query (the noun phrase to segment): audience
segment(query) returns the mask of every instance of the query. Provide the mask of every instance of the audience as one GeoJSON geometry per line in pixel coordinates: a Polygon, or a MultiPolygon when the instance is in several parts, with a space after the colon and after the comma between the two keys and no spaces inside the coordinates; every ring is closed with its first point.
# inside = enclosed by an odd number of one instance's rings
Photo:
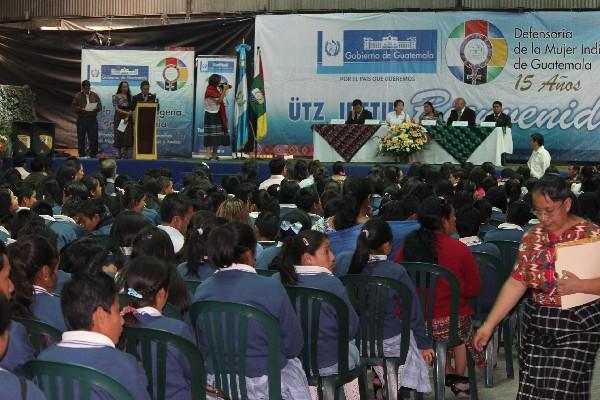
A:
{"type": "Polygon", "coordinates": [[[259,186],[259,190],[267,190],[270,186],[275,185],[279,185],[285,178],[287,174],[287,169],[285,161],[283,158],[274,158],[269,161],[269,168],[271,175],[268,179],[262,182],[259,186]]]}
{"type": "Polygon", "coordinates": [[[184,234],[186,233],[189,222],[193,213],[193,209],[189,200],[183,194],[173,193],[166,196],[162,202],[160,209],[161,219],[161,223],[157,228],[164,230],[169,236],[172,242],[175,253],[178,253],[183,248],[184,242],[184,234]]]}

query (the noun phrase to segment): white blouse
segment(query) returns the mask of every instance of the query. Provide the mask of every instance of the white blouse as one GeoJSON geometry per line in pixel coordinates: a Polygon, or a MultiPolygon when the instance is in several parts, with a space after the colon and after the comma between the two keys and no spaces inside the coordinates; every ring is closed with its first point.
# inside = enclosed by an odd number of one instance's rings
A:
{"type": "Polygon", "coordinates": [[[403,110],[398,116],[396,112],[397,111],[392,111],[387,114],[386,119],[386,123],[390,125],[397,125],[402,123],[406,121],[407,120],[407,116],[405,112],[403,110]]]}

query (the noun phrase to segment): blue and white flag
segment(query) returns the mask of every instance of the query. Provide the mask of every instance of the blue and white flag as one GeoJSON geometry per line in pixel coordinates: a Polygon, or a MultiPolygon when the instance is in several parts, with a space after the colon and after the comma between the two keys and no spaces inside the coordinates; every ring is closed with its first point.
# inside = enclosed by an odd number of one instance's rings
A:
{"type": "Polygon", "coordinates": [[[248,115],[247,111],[248,101],[248,94],[246,74],[246,54],[252,47],[243,43],[236,46],[236,50],[239,54],[237,85],[237,90],[235,100],[235,124],[234,129],[236,136],[236,151],[242,151],[249,138],[248,129],[248,115]]]}

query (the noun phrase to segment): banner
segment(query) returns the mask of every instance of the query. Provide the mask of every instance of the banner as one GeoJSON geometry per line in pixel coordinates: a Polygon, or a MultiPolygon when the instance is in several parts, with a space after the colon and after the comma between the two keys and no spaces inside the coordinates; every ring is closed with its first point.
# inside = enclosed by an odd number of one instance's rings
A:
{"type": "Polygon", "coordinates": [[[600,41],[596,32],[600,12],[548,12],[508,13],[478,12],[294,15],[260,15],[256,17],[255,46],[261,48],[265,75],[265,91],[269,93],[269,134],[261,145],[288,146],[288,151],[298,154],[310,154],[312,141],[311,125],[349,116],[352,99],[360,98],[376,119],[384,120],[395,99],[403,99],[406,113],[417,120],[423,111],[423,102],[429,101],[448,118],[455,97],[464,97],[480,123],[491,111],[493,100],[502,101],[505,112],[512,117],[515,155],[522,159],[530,154],[529,135],[537,131],[545,136],[545,146],[555,160],[590,161],[600,159],[600,97],[595,86],[600,72],[600,41]]]}
{"type": "MultiPolygon", "coordinates": [[[[208,82],[208,78],[213,74],[218,74],[222,76],[222,81],[227,83],[232,86],[228,91],[224,99],[225,103],[225,107],[228,123],[228,134],[233,139],[233,132],[234,118],[236,70],[237,61],[235,56],[220,56],[200,56],[196,57],[196,97],[194,154],[201,154],[204,150],[204,96],[208,82]]],[[[218,149],[218,155],[231,155],[231,146],[220,146],[218,149]]]]}
{"type": "Polygon", "coordinates": [[[82,53],[81,72],[82,80],[86,79],[91,82],[91,89],[99,95],[103,106],[102,110],[98,115],[100,154],[111,155],[117,152],[113,147],[114,129],[114,111],[112,100],[121,81],[128,81],[132,96],[140,92],[140,83],[146,80],[150,82],[150,92],[156,95],[160,104],[157,126],[157,148],[159,156],[177,156],[190,157],[192,150],[193,103],[194,90],[193,69],[194,49],[150,50],[94,49],[83,48],[82,53]]]}

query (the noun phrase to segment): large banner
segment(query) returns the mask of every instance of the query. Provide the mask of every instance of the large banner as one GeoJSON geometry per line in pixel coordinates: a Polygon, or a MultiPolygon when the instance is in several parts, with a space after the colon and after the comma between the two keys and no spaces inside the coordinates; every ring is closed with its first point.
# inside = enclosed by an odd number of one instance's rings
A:
{"type": "Polygon", "coordinates": [[[159,156],[179,156],[190,157],[192,152],[194,84],[193,74],[194,50],[188,49],[156,50],[90,49],[83,48],[82,53],[82,79],[89,79],[93,90],[100,96],[103,108],[98,117],[100,154],[114,154],[117,150],[113,148],[114,128],[114,110],[111,97],[116,93],[120,81],[128,81],[132,96],[140,92],[140,83],[146,80],[150,82],[150,92],[156,94],[160,107],[157,123],[157,148],[159,156]]]}
{"type": "MultiPolygon", "coordinates": [[[[208,78],[213,74],[221,75],[221,81],[228,83],[231,87],[224,99],[225,108],[228,122],[228,132],[233,144],[234,109],[235,103],[237,58],[232,56],[198,56],[196,59],[196,96],[194,153],[199,154],[204,150],[204,96],[208,82],[208,78]]],[[[220,146],[218,149],[218,155],[231,155],[231,146],[220,146]]]]}
{"type": "Polygon", "coordinates": [[[353,99],[360,98],[376,119],[384,120],[395,99],[404,99],[406,112],[418,120],[425,101],[429,101],[448,118],[454,98],[465,97],[468,106],[476,110],[478,122],[491,112],[492,101],[500,100],[513,121],[513,136],[516,154],[523,158],[529,154],[529,135],[537,131],[545,136],[546,146],[554,160],[598,160],[600,155],[600,95],[597,88],[600,74],[600,36],[597,31],[600,13],[542,12],[523,13],[467,12],[411,13],[378,14],[262,15],[256,17],[256,46],[261,48],[268,99],[269,133],[263,145],[293,144],[291,152],[307,153],[311,151],[311,124],[347,117],[353,99]]]}

